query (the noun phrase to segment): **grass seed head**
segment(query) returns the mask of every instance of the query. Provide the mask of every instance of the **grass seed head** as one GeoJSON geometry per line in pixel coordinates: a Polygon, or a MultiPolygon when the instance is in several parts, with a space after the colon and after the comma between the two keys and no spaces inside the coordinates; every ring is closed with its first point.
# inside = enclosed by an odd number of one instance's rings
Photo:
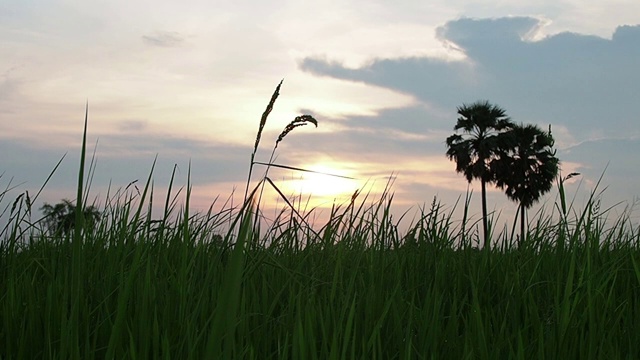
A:
{"type": "Polygon", "coordinates": [[[276,88],[267,107],[262,115],[256,139],[255,141],[253,153],[255,154],[259,145],[260,140],[263,129],[266,123],[267,118],[273,108],[275,101],[279,95],[279,92],[283,81],[282,79],[276,88]]]}
{"type": "Polygon", "coordinates": [[[317,128],[318,124],[317,120],[310,115],[303,115],[297,117],[287,125],[278,137],[276,141],[276,148],[279,142],[283,140],[289,132],[290,133],[294,129],[298,127],[303,126],[309,123],[314,124],[317,128]]]}

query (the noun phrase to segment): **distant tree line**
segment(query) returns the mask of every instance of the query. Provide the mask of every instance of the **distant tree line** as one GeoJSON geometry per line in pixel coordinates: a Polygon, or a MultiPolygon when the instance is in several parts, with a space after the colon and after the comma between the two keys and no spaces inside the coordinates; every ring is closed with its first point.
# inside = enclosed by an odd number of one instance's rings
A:
{"type": "Polygon", "coordinates": [[[521,229],[519,243],[525,240],[526,210],[539,200],[541,196],[550,190],[559,170],[559,161],[555,154],[553,137],[550,126],[547,132],[534,125],[515,124],[506,114],[505,110],[487,101],[479,101],[471,104],[464,104],[457,108],[458,118],[454,129],[455,133],[446,139],[447,150],[446,154],[448,158],[456,162],[456,171],[463,174],[470,184],[473,179],[480,180],[481,186],[483,235],[485,249],[490,249],[490,239],[486,200],[486,184],[494,184],[505,191],[508,198],[519,203],[521,229]]]}

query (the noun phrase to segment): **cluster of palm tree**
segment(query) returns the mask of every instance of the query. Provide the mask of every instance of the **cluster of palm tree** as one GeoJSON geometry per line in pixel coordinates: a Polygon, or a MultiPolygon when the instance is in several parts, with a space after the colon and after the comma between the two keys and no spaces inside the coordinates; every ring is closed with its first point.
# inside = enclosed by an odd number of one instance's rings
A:
{"type": "Polygon", "coordinates": [[[459,117],[454,128],[455,133],[447,138],[447,157],[456,162],[456,171],[464,174],[465,178],[470,182],[474,179],[479,179],[481,183],[482,213],[484,247],[488,250],[490,246],[486,197],[486,184],[494,184],[505,191],[508,198],[519,203],[521,231],[519,240],[520,244],[525,238],[526,210],[539,200],[542,195],[549,191],[558,172],[559,161],[553,148],[554,142],[551,131],[545,131],[534,125],[516,124],[507,116],[505,110],[486,101],[480,101],[470,104],[464,104],[456,109],[459,117]]]}

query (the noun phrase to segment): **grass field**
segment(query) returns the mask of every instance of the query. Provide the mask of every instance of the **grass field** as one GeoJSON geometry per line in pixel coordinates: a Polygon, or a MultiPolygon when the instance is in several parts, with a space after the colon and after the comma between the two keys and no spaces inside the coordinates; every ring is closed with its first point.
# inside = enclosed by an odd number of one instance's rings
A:
{"type": "MultiPolygon", "coordinates": [[[[186,187],[186,203],[179,207],[172,201],[171,188],[160,220],[151,218],[150,181],[140,195],[124,192],[112,197],[101,210],[103,219],[93,227],[77,225],[71,232],[53,234],[30,220],[33,201],[26,193],[15,199],[5,199],[7,191],[0,193],[9,225],[3,230],[0,248],[0,359],[482,359],[640,359],[640,235],[625,215],[611,223],[596,196],[582,210],[568,207],[561,187],[560,202],[548,216],[541,213],[532,221],[527,238],[518,247],[507,233],[494,234],[497,246],[489,250],[473,247],[479,241],[464,220],[453,219],[436,201],[403,233],[390,215],[392,196],[388,193],[373,201],[360,197],[332,210],[327,223],[311,226],[303,221],[305,215],[286,208],[278,219],[268,224],[256,220],[256,205],[204,214],[189,214],[189,183],[186,187]]],[[[79,168],[78,205],[85,199],[85,165],[82,161],[79,168]]]]}
{"type": "Polygon", "coordinates": [[[334,209],[330,220],[318,231],[286,214],[258,233],[250,210],[194,216],[184,213],[160,223],[144,216],[143,198],[127,197],[102,209],[105,217],[95,228],[50,236],[20,220],[28,209],[17,205],[0,250],[0,356],[4,359],[48,358],[57,359],[147,358],[200,359],[379,359],[554,358],[607,359],[640,357],[640,245],[638,235],[624,219],[606,228],[594,202],[568,220],[541,218],[530,230],[528,239],[520,248],[505,243],[489,251],[477,250],[435,202],[407,233],[400,234],[388,215],[391,203],[389,195],[374,203],[356,202],[334,209]],[[219,237],[223,217],[237,222],[219,237]]]}

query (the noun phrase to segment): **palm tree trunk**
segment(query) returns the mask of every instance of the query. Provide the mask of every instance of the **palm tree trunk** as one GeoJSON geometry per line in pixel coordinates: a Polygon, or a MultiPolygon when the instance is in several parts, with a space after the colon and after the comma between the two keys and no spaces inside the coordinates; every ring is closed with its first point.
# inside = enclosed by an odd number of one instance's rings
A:
{"type": "Polygon", "coordinates": [[[519,244],[519,248],[521,247],[524,242],[525,238],[525,223],[526,209],[521,202],[520,206],[521,216],[521,234],[519,244]]]}
{"type": "Polygon", "coordinates": [[[488,227],[487,211],[486,200],[486,184],[484,179],[482,179],[481,182],[482,207],[483,226],[484,236],[484,247],[486,251],[490,251],[490,241],[488,227]]]}

